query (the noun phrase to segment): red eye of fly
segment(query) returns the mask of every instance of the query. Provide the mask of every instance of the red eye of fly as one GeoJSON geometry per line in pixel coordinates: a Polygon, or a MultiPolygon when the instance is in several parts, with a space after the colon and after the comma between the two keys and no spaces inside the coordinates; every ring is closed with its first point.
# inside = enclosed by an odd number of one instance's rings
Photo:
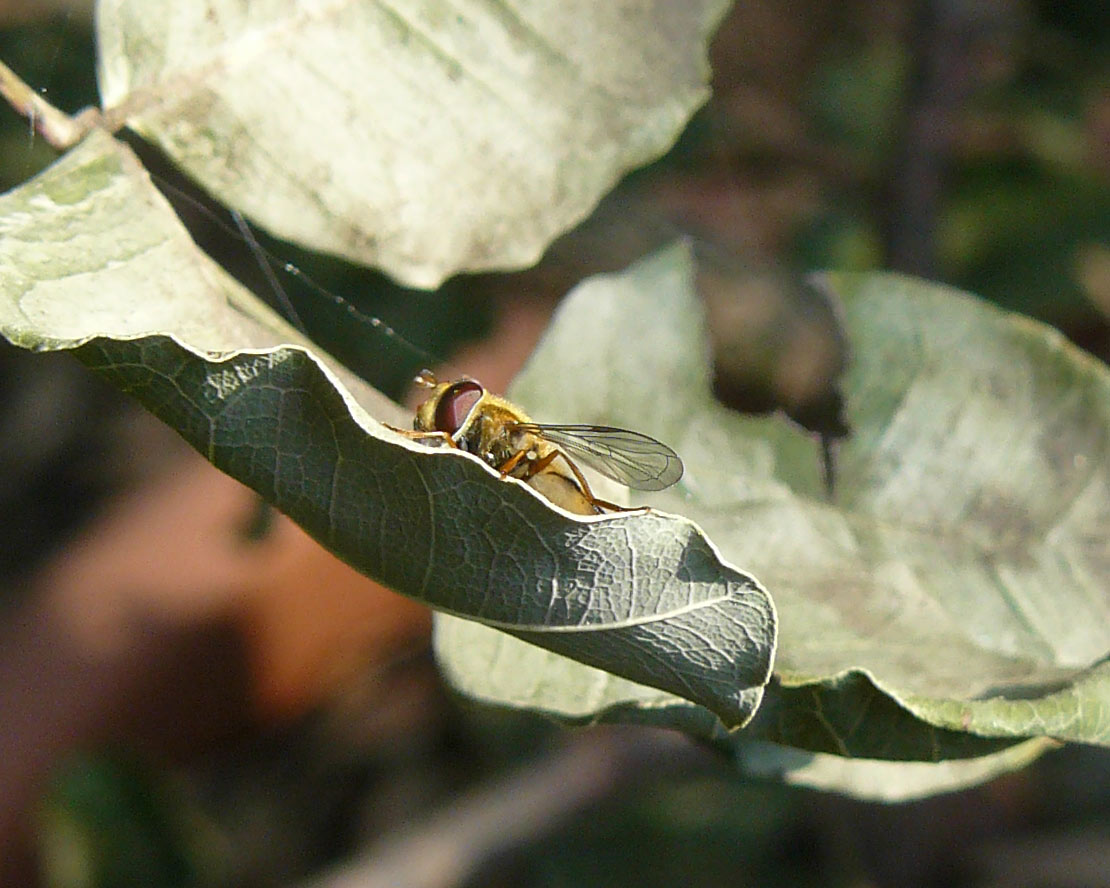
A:
{"type": "Polygon", "coordinates": [[[436,406],[434,420],[436,430],[454,436],[464,425],[472,409],[483,396],[484,391],[481,385],[471,380],[463,380],[452,385],[444,392],[436,406]]]}

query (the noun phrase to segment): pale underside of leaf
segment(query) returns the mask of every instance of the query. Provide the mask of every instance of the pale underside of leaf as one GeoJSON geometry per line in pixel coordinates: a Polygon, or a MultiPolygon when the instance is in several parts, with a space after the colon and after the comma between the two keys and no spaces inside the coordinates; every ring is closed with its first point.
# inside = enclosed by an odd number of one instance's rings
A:
{"type": "Polygon", "coordinates": [[[756,738],[832,756],[894,762],[938,762],[981,759],[1015,745],[1015,739],[975,735],[963,727],[947,728],[929,724],[877,688],[866,676],[848,674],[835,681],[788,689],[775,682],[748,700],[755,717],[741,733],[728,732],[710,712],[681,698],[590,667],[494,631],[487,626],[441,614],[435,614],[435,645],[447,678],[458,691],[483,702],[535,710],[571,723],[619,722],[671,727],[704,739],[732,755],[756,738]]]}
{"type": "Polygon", "coordinates": [[[431,287],[457,271],[527,266],[537,258],[555,237],[584,218],[621,175],[663,153],[708,94],[706,42],[728,3],[717,0],[594,3],[586,0],[456,0],[399,4],[358,0],[279,0],[251,5],[232,0],[104,0],[97,9],[101,96],[111,121],[128,124],[156,143],[213,194],[277,236],[384,269],[406,283],[431,287]]]}
{"type": "Polygon", "coordinates": [[[808,752],[763,742],[738,743],[737,760],[742,771],[753,776],[778,779],[788,784],[841,793],[876,802],[897,803],[964,789],[1025,766],[1056,745],[1052,740],[1034,738],[991,754],[969,759],[938,762],[895,762],[847,758],[840,756],[808,752]]]}
{"type": "MultiPolygon", "coordinates": [[[[198,251],[128,149],[98,131],[39,177],[0,199],[0,324],[7,338],[27,348],[71,350],[88,367],[146,405],[225,472],[254,488],[341,557],[370,576],[437,608],[484,622],[602,668],[695,700],[732,725],[746,722],[771,669],[776,619],[770,599],[755,580],[721,561],[712,545],[685,519],[652,512],[588,520],[562,514],[516,480],[504,480],[473,456],[420,446],[376,423],[340,382],[341,368],[305,347],[301,338],[198,251]]],[[[398,409],[364,386],[362,402],[394,420],[398,409]]]]}

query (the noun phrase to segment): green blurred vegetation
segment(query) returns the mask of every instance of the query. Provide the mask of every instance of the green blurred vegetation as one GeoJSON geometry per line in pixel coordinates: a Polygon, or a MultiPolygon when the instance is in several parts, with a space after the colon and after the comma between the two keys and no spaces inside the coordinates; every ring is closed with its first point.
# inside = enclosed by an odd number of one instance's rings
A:
{"type": "Polygon", "coordinates": [[[171,888],[219,884],[219,855],[214,848],[205,848],[205,838],[215,840],[198,812],[191,808],[183,794],[173,791],[166,778],[129,755],[102,754],[76,755],[57,765],[40,812],[45,881],[53,888],[120,888],[143,885],[171,888]]]}

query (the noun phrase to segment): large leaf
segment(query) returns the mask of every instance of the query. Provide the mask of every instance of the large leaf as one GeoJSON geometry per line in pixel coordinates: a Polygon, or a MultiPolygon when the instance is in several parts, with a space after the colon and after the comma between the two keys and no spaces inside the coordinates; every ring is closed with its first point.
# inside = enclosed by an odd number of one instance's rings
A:
{"type": "Polygon", "coordinates": [[[581,220],[625,172],[659,156],[671,145],[691,113],[708,98],[706,44],[727,0],[626,2],[485,0],[389,3],[366,0],[285,0],[248,4],[235,0],[101,0],[97,18],[103,103],[113,123],[126,123],[155,142],[214,194],[278,236],[382,268],[406,283],[433,287],[455,271],[525,266],[536,260],[553,238],[581,220]]]}
{"type": "MultiPolygon", "coordinates": [[[[299,338],[195,248],[130,151],[101,132],[94,135],[35,180],[0,199],[0,326],[11,341],[32,349],[70,349],[86,365],[144,403],[220,468],[256,489],[349,563],[405,594],[634,680],[665,689],[709,708],[730,725],[750,719],[770,672],[776,622],[770,599],[754,579],[721,561],[713,547],[689,521],[657,512],[584,519],[561,513],[516,480],[503,480],[474,456],[423,447],[377,424],[339,382],[340,372],[301,346],[259,349],[299,338]]],[[[398,410],[363,389],[363,404],[396,422],[398,410]]]]}
{"type": "MultiPolygon", "coordinates": [[[[687,701],[570,660],[472,622],[437,613],[435,622],[437,651],[448,679],[463,693],[491,704],[537,709],[563,720],[578,723],[602,721],[672,727],[708,741],[749,775],[886,802],[903,801],[964,788],[1025,765],[1058,744],[1041,736],[1019,743],[984,739],[966,733],[929,727],[882,694],[841,699],[865,711],[870,703],[883,712],[867,712],[851,745],[842,745],[838,754],[815,752],[755,739],[763,733],[754,724],[740,732],[728,732],[711,712],[687,701]]],[[[779,694],[772,690],[769,706],[781,703],[779,694]]],[[[755,718],[763,722],[767,702],[755,718]]],[[[803,735],[794,731],[790,738],[799,742],[803,735]]],[[[808,717],[817,717],[811,706],[808,717]]]]}
{"type": "MultiPolygon", "coordinates": [[[[842,298],[853,361],[843,385],[853,435],[841,449],[837,502],[825,498],[815,440],[781,418],[746,418],[720,407],[710,395],[705,343],[690,251],[680,244],[619,275],[588,281],[569,298],[511,393],[544,419],[559,417],[653,429],[682,453],[687,471],[679,487],[655,500],[700,522],[730,560],[751,570],[773,591],[782,621],[776,676],[760,713],[741,739],[762,738],[816,752],[875,759],[932,761],[986,755],[1016,741],[1038,736],[1110,744],[1110,410],[1110,371],[1053,331],[946,288],[891,275],[827,278],[842,298]],[[630,352],[627,341],[647,346],[630,352]]],[[[626,718],[624,700],[651,700],[659,723],[693,725],[712,738],[715,729],[680,702],[606,677],[488,632],[440,620],[437,647],[450,672],[469,694],[582,719],[610,706],[608,717],[626,718]],[[475,664],[512,662],[514,669],[486,675],[475,664]],[[558,683],[535,678],[558,672],[558,683]]]]}

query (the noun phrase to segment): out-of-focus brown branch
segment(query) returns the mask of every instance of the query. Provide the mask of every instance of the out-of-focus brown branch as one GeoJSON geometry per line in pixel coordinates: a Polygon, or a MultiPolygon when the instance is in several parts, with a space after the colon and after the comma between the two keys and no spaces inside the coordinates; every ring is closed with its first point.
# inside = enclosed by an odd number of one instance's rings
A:
{"type": "Polygon", "coordinates": [[[633,728],[606,728],[583,733],[540,762],[534,762],[460,798],[420,824],[386,837],[360,858],[307,884],[303,888],[451,888],[465,883],[493,859],[543,838],[570,816],[609,797],[619,785],[642,776],[647,768],[654,775],[684,768],[698,761],[703,753],[695,744],[677,733],[633,728]]]}
{"type": "Polygon", "coordinates": [[[900,148],[890,172],[886,221],[887,263],[890,268],[927,277],[937,277],[936,233],[937,219],[957,111],[980,84],[977,60],[984,45],[1002,34],[1007,7],[1006,2],[984,3],[973,0],[921,0],[909,44],[918,49],[910,75],[900,148]]]}

